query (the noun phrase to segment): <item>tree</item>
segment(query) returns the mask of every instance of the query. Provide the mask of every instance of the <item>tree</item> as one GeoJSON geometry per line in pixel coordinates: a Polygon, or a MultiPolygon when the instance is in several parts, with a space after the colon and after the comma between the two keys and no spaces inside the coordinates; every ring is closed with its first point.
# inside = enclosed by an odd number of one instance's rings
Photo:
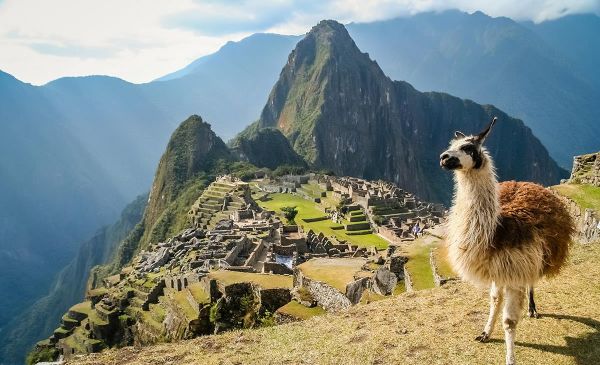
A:
{"type": "Polygon", "coordinates": [[[287,207],[282,207],[281,210],[284,214],[285,219],[287,220],[288,224],[295,224],[295,217],[297,216],[298,212],[298,211],[295,206],[285,206],[287,207]]]}

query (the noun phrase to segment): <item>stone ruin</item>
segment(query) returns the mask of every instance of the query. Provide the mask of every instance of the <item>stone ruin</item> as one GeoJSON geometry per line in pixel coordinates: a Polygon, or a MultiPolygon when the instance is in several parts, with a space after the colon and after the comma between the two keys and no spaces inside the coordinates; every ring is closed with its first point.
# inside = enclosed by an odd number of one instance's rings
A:
{"type": "Polygon", "coordinates": [[[417,197],[392,183],[383,181],[368,181],[360,178],[346,177],[320,176],[318,184],[333,191],[333,196],[358,205],[369,215],[376,231],[392,243],[397,243],[414,240],[415,236],[411,230],[418,222],[421,228],[428,228],[441,223],[445,214],[445,209],[443,205],[420,201],[417,197]]]}

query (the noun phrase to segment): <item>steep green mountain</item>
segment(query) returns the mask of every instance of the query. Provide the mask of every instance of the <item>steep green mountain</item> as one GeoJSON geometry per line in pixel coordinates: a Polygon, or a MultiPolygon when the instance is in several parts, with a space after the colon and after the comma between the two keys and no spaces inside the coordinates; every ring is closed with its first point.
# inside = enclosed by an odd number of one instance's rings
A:
{"type": "Polygon", "coordinates": [[[101,278],[115,272],[128,263],[134,255],[151,242],[158,242],[181,230],[187,222],[187,213],[191,205],[198,197],[209,181],[214,175],[226,170],[235,159],[225,143],[211,130],[211,125],[205,122],[198,115],[192,115],[187,119],[174,131],[160,160],[142,220],[132,231],[128,237],[120,243],[114,251],[110,262],[105,266],[97,268],[92,274],[91,285],[95,286],[101,278]]]}
{"type": "Polygon", "coordinates": [[[596,118],[600,111],[600,73],[597,67],[600,51],[597,34],[599,28],[597,15],[581,16],[540,23],[530,28],[505,17],[492,18],[480,12],[468,14],[457,11],[449,11],[441,13],[427,13],[380,22],[349,25],[349,32],[360,48],[371,56],[392,79],[405,80],[421,90],[433,90],[446,92],[481,103],[489,103],[524,121],[548,149],[552,157],[565,167],[569,168],[573,155],[592,152],[599,148],[600,126],[596,118]]]}
{"type": "Polygon", "coordinates": [[[314,167],[332,169],[336,174],[358,176],[370,179],[381,178],[393,181],[426,199],[448,202],[450,198],[450,176],[438,167],[438,155],[446,146],[454,130],[477,133],[494,115],[501,119],[488,144],[502,179],[534,180],[548,185],[556,182],[567,173],[558,167],[538,140],[522,122],[489,105],[484,106],[443,93],[421,93],[405,82],[391,81],[367,54],[361,53],[344,27],[335,21],[323,21],[311,30],[292,52],[262,112],[259,125],[264,128],[279,128],[290,141],[292,147],[314,167]]]}
{"type": "Polygon", "coordinates": [[[65,311],[71,306],[83,298],[87,287],[88,275],[92,267],[106,262],[111,255],[117,243],[124,239],[141,219],[147,199],[147,195],[141,195],[124,209],[119,220],[114,224],[101,228],[95,235],[80,246],[76,256],[56,277],[49,292],[19,315],[8,322],[5,328],[6,334],[1,356],[5,364],[22,364],[26,353],[30,350],[33,342],[43,339],[47,334],[51,333],[65,311]]]}
{"type": "Polygon", "coordinates": [[[278,130],[274,128],[265,128],[261,129],[258,123],[253,123],[231,141],[230,146],[237,157],[258,167],[266,167],[270,169],[275,169],[279,166],[285,165],[306,166],[306,162],[293,150],[285,136],[278,130]]]}

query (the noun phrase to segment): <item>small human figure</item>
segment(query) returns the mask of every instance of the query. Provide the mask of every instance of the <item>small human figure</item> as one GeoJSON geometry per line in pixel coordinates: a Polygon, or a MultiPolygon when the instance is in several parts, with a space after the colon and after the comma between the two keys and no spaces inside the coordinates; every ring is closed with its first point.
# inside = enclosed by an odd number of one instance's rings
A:
{"type": "Polygon", "coordinates": [[[417,222],[413,227],[413,233],[415,237],[416,238],[417,238],[421,230],[419,224],[419,222],[417,222]]]}

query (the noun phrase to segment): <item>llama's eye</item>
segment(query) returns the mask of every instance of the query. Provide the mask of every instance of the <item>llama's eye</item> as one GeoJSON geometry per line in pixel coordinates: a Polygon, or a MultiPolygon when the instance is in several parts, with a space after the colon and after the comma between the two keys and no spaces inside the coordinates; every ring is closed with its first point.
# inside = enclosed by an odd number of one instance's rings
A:
{"type": "Polygon", "coordinates": [[[465,146],[461,146],[460,149],[461,150],[466,153],[471,153],[475,152],[475,147],[472,145],[463,145],[465,146]]]}

